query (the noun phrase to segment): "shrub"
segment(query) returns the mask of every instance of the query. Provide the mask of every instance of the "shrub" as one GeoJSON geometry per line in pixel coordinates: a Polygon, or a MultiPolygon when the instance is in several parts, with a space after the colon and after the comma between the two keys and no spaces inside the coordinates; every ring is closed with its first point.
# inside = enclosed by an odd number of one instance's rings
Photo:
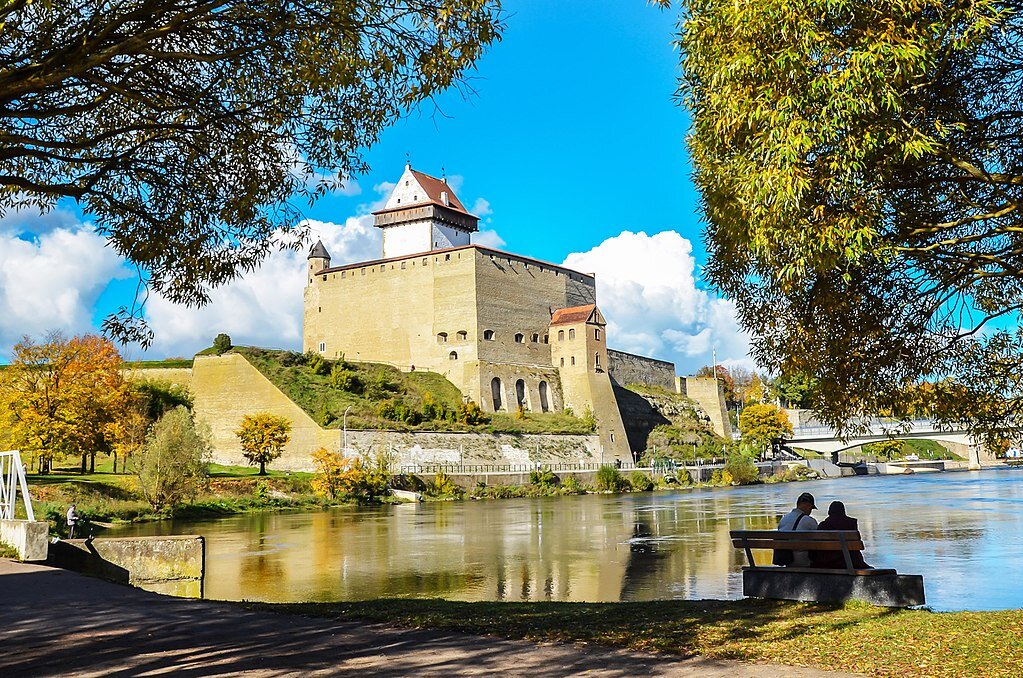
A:
{"type": "Polygon", "coordinates": [[[311,353],[306,356],[306,365],[315,375],[325,376],[330,374],[332,369],[331,363],[318,354],[311,353]]]}
{"type": "Polygon", "coordinates": [[[541,470],[534,470],[530,472],[530,484],[536,487],[546,489],[552,489],[558,486],[560,482],[559,477],[549,469],[543,469],[541,470]]]}
{"type": "Polygon", "coordinates": [[[461,423],[469,425],[474,425],[486,423],[491,420],[474,401],[470,400],[468,402],[459,404],[456,414],[456,420],[461,423]]]}
{"type": "Polygon", "coordinates": [[[753,484],[759,482],[759,470],[752,460],[745,456],[740,454],[733,454],[728,457],[722,473],[722,481],[726,484],[735,484],[744,485],[753,484]],[[724,478],[727,474],[728,478],[724,478]]]}
{"type": "Polygon", "coordinates": [[[332,388],[356,394],[362,393],[363,389],[363,384],[361,380],[355,372],[346,368],[340,361],[331,368],[329,382],[332,388]]]}
{"type": "Polygon", "coordinates": [[[452,497],[457,498],[462,496],[463,492],[448,475],[441,471],[438,471],[434,479],[432,484],[428,489],[429,494],[436,497],[452,497]]]}
{"type": "Polygon", "coordinates": [[[195,496],[206,476],[206,464],[211,448],[208,432],[197,427],[190,412],[183,407],[178,407],[164,414],[152,428],[141,449],[134,457],[134,466],[142,494],[155,510],[162,511],[195,496]]]}
{"type": "Polygon", "coordinates": [[[629,481],[634,491],[639,491],[643,492],[653,490],[655,485],[652,479],[646,474],[640,471],[634,471],[630,474],[629,481]]]}
{"type": "Polygon", "coordinates": [[[520,404],[517,408],[514,416],[518,420],[524,420],[526,417],[526,413],[523,405],[520,404]]]}
{"type": "Polygon", "coordinates": [[[584,411],[582,418],[583,422],[590,430],[596,430],[597,422],[594,413],[591,408],[587,406],[584,411]]]}
{"type": "Polygon", "coordinates": [[[623,492],[629,490],[629,483],[617,468],[611,465],[601,465],[597,471],[595,481],[597,491],[612,492],[623,492]]]}
{"type": "Polygon", "coordinates": [[[312,457],[318,473],[312,481],[313,492],[332,500],[352,499],[363,502],[368,501],[385,493],[387,486],[387,479],[385,474],[367,465],[362,459],[355,457],[346,457],[339,453],[320,448],[313,453],[312,457]]]}
{"type": "Polygon", "coordinates": [[[213,342],[213,347],[217,355],[221,355],[231,349],[232,345],[230,336],[225,333],[219,333],[215,338],[213,342]]]}
{"type": "Polygon", "coordinates": [[[586,491],[584,487],[575,476],[570,476],[561,483],[561,490],[567,494],[582,494],[586,491]]]}

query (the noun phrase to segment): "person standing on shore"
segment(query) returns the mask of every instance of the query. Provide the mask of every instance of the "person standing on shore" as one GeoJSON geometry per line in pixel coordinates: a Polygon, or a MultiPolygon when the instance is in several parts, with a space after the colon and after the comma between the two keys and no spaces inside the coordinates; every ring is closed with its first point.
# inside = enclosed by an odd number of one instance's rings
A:
{"type": "Polygon", "coordinates": [[[76,504],[73,503],[68,510],[66,516],[66,520],[69,532],[69,539],[74,539],[76,526],[79,520],[79,516],[76,510],[76,504]]]}

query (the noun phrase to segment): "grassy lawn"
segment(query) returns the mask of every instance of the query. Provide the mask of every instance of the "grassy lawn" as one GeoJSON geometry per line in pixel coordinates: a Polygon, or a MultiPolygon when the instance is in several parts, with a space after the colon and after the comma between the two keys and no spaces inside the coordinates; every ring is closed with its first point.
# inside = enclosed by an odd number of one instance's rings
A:
{"type": "Polygon", "coordinates": [[[315,616],[383,622],[406,627],[442,629],[544,642],[574,641],[687,656],[697,654],[714,658],[777,663],[863,673],[876,676],[1018,676],[1023,665],[1023,611],[935,613],[924,610],[896,610],[857,603],[833,605],[751,600],[733,601],[662,601],[638,603],[471,603],[437,600],[392,599],[344,603],[259,605],[255,607],[315,616]]]}

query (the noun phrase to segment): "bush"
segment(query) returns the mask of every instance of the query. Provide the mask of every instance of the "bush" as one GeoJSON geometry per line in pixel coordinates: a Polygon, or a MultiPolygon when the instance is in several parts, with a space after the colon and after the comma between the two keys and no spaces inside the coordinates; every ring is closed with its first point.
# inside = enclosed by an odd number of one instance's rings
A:
{"type": "Polygon", "coordinates": [[[318,354],[310,353],[306,356],[305,364],[315,375],[326,376],[330,374],[332,369],[331,363],[318,354]]]}
{"type": "Polygon", "coordinates": [[[611,465],[601,465],[596,474],[595,484],[598,491],[609,492],[623,492],[629,490],[629,483],[617,468],[611,465]]]}
{"type": "Polygon", "coordinates": [[[530,484],[536,487],[548,490],[552,489],[558,486],[560,482],[559,477],[549,469],[543,469],[541,470],[534,470],[530,472],[530,484]]]}
{"type": "Polygon", "coordinates": [[[456,414],[456,420],[461,423],[469,425],[475,425],[487,423],[491,420],[474,401],[470,400],[468,402],[459,404],[456,414]]]}
{"type": "Polygon", "coordinates": [[[322,447],[313,453],[312,457],[318,473],[311,483],[315,493],[333,501],[353,499],[365,503],[387,492],[387,476],[378,469],[371,468],[361,458],[347,457],[322,447]]]}
{"type": "Polygon", "coordinates": [[[740,454],[733,454],[728,457],[722,473],[722,481],[726,484],[735,484],[744,485],[753,484],[759,482],[759,470],[752,460],[745,456],[740,454]]]}
{"type": "Polygon", "coordinates": [[[438,471],[432,483],[428,488],[428,493],[434,497],[459,498],[463,495],[462,491],[446,473],[438,471]]]}
{"type": "Polygon", "coordinates": [[[586,490],[584,486],[579,481],[575,476],[570,476],[561,483],[562,492],[566,494],[584,494],[586,490]]]}
{"type": "Polygon", "coordinates": [[[154,425],[141,449],[134,457],[134,466],[142,494],[155,510],[162,511],[195,496],[207,474],[206,464],[211,448],[208,432],[197,427],[190,412],[183,407],[178,407],[164,414],[154,425]]]}
{"type": "Polygon", "coordinates": [[[343,363],[339,361],[331,368],[329,382],[332,388],[356,394],[362,393],[364,386],[361,380],[355,372],[345,367],[343,363]]]}
{"type": "Polygon", "coordinates": [[[220,333],[215,338],[213,342],[213,348],[217,355],[221,355],[232,348],[232,342],[230,336],[225,333],[220,333]]]}
{"type": "Polygon", "coordinates": [[[653,490],[655,485],[653,480],[646,474],[640,471],[634,471],[630,474],[629,481],[634,491],[639,491],[643,492],[653,490]]]}

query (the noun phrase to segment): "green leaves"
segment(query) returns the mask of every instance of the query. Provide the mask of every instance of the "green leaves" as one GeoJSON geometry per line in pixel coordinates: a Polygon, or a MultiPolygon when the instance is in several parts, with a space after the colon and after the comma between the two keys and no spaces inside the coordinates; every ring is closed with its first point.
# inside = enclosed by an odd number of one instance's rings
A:
{"type": "MultiPolygon", "coordinates": [[[[709,278],[736,303],[742,324],[756,336],[752,350],[761,364],[773,370],[813,375],[824,420],[839,426],[854,416],[876,413],[921,380],[966,379],[965,365],[990,377],[995,351],[984,332],[989,321],[1018,312],[1022,300],[1023,240],[1017,205],[1023,205],[1023,94],[1018,85],[1023,75],[1023,3],[988,0],[952,4],[935,0],[897,0],[880,4],[863,0],[757,1],[693,0],[682,24],[683,74],[679,95],[694,117],[689,143],[708,226],[709,278]]],[[[1005,425],[1021,392],[1000,389],[998,396],[1005,425]]],[[[970,414],[957,406],[956,417],[970,414]]]]}

